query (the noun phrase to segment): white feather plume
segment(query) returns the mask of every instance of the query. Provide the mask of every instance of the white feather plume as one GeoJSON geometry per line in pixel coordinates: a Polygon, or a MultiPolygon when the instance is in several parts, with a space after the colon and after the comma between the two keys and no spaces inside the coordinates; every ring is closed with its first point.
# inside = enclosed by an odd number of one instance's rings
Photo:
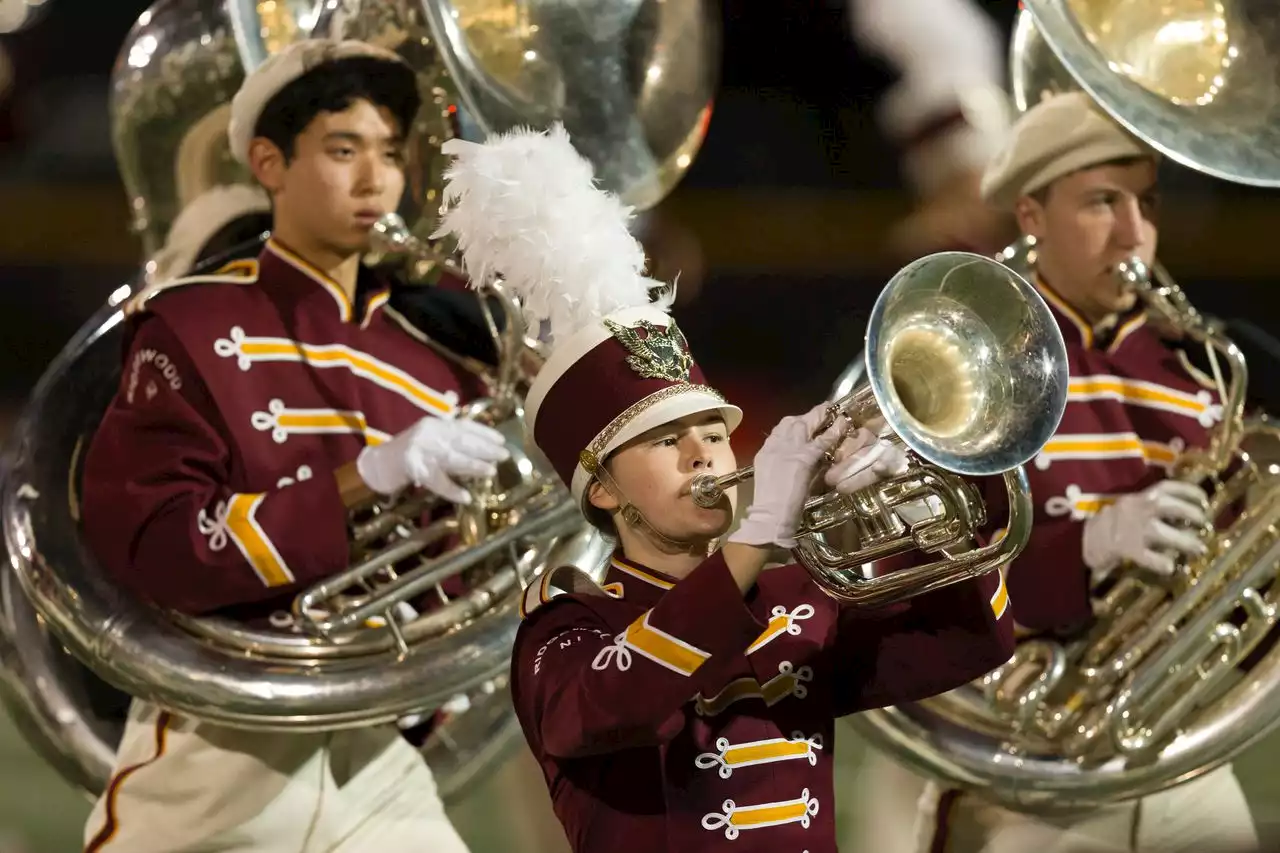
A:
{"type": "Polygon", "coordinates": [[[465,270],[475,287],[498,277],[520,299],[530,328],[536,330],[541,320],[548,320],[553,344],[620,309],[651,304],[650,289],[661,285],[643,275],[645,256],[642,246],[627,229],[633,210],[595,184],[592,165],[574,149],[563,126],[557,123],[548,133],[523,128],[490,137],[483,145],[454,139],[443,145],[443,153],[455,157],[445,174],[445,211],[435,237],[454,234],[465,270]]]}

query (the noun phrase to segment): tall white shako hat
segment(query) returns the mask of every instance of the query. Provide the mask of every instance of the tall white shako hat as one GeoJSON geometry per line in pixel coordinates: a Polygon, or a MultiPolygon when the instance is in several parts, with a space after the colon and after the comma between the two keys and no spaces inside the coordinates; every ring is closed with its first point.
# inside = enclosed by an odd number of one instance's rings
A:
{"type": "Polygon", "coordinates": [[[595,472],[612,451],[640,434],[674,420],[703,412],[720,412],[730,432],[741,423],[742,413],[706,382],[669,310],[674,292],[644,275],[645,251],[627,229],[633,210],[595,185],[592,165],[575,150],[564,128],[557,123],[548,133],[521,129],[475,143],[454,139],[444,144],[442,152],[455,158],[446,171],[445,212],[436,236],[454,235],[473,287],[500,276],[506,288],[520,299],[530,329],[548,320],[550,355],[532,383],[526,402],[525,426],[527,433],[569,487],[580,506],[595,472]]]}

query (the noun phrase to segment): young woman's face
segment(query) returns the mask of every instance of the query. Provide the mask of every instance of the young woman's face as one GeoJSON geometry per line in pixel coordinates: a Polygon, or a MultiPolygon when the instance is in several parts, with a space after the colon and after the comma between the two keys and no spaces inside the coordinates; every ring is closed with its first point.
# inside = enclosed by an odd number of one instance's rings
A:
{"type": "MultiPolygon", "coordinates": [[[[735,490],[729,490],[724,501],[712,508],[700,508],[691,498],[690,485],[694,477],[703,473],[721,475],[734,471],[738,463],[728,440],[726,425],[718,414],[704,412],[672,422],[644,433],[621,447],[608,458],[607,469],[623,494],[644,516],[647,521],[663,535],[682,542],[706,541],[723,535],[733,521],[736,496],[735,490]]],[[[589,498],[594,506],[610,511],[617,508],[618,502],[597,483],[592,484],[589,498]]]]}

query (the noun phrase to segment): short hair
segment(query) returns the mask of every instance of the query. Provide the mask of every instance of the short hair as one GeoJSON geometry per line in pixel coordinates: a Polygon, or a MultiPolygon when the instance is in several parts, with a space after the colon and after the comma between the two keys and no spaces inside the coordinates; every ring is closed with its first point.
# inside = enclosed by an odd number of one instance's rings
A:
{"type": "Polygon", "coordinates": [[[342,112],[358,100],[367,100],[377,106],[388,109],[397,120],[402,133],[407,133],[421,103],[415,72],[405,64],[375,57],[360,56],[334,60],[322,64],[292,81],[275,94],[264,107],[254,128],[254,137],[264,137],[281,149],[287,162],[294,156],[296,139],[322,112],[342,112]]]}

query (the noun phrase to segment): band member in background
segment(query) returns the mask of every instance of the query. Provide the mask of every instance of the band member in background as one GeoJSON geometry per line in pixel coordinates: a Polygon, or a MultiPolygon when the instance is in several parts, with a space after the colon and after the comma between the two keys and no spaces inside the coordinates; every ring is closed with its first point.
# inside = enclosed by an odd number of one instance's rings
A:
{"type": "MultiPolygon", "coordinates": [[[[291,600],[301,588],[349,567],[348,510],[380,496],[418,486],[457,503],[470,500],[460,478],[488,475],[508,453],[500,433],[452,415],[477,390],[470,376],[424,347],[387,307],[387,282],[361,265],[373,221],[398,206],[404,187],[403,136],[420,104],[414,72],[394,55],[364,43],[311,40],[286,47],[250,74],[233,101],[229,133],[232,154],[249,168],[272,202],[272,236],[255,259],[234,261],[216,274],[175,280],[146,291],[130,305],[128,343],[120,389],[91,444],[83,477],[84,534],[106,571],[123,587],[161,606],[191,615],[217,615],[255,625],[287,626],[291,600]],[[311,351],[347,353],[350,362],[312,366],[311,351]]],[[[234,850],[290,851],[466,851],[444,813],[429,768],[394,726],[320,734],[255,733],[212,726],[134,701],[117,759],[117,771],[86,824],[86,849],[135,853],[234,850]]]]}
{"type": "MultiPolygon", "coordinates": [[[[1157,249],[1159,194],[1157,153],[1113,122],[1082,92],[1048,97],[1017,120],[1005,149],[995,158],[983,180],[983,191],[993,204],[1014,211],[1022,233],[1036,238],[1034,283],[1054,312],[1066,341],[1070,374],[1068,404],[1059,430],[1027,470],[1036,504],[1033,533],[1026,549],[1006,572],[1019,637],[1077,635],[1092,619],[1091,594],[1123,572],[1136,570],[1169,576],[1179,558],[1204,553],[1203,542],[1179,525],[1204,523],[1207,496],[1199,486],[1167,478],[1169,466],[1183,449],[1206,446],[1209,430],[1224,416],[1214,383],[1160,336],[1136,297],[1115,275],[1116,264],[1134,255],[1151,265],[1157,249]]],[[[1064,817],[1040,818],[1001,809],[966,791],[944,790],[930,782],[920,802],[924,812],[918,849],[992,853],[1081,851],[1238,851],[1255,849],[1258,842],[1247,802],[1229,765],[1151,797],[1064,817]]]]}
{"type": "Polygon", "coordinates": [[[473,282],[498,273],[537,319],[549,317],[552,351],[528,394],[527,429],[593,523],[619,543],[601,587],[576,569],[555,570],[528,586],[513,658],[512,695],[527,739],[543,770],[557,815],[574,851],[774,851],[781,847],[833,853],[835,842],[831,771],[833,719],[842,714],[946,690],[1007,660],[1013,645],[999,573],[954,585],[874,614],[842,609],[797,564],[762,571],[772,550],[794,546],[801,509],[816,476],[851,492],[901,470],[906,457],[862,428],[847,436],[843,417],[823,429],[825,405],[779,423],[755,459],[755,501],[722,549],[719,545],[735,516],[730,498],[710,510],[695,506],[688,491],[694,474],[730,471],[737,465],[728,439],[742,414],[706,383],[662,297],[652,302],[642,248],[627,232],[627,208],[593,186],[591,169],[558,126],[546,135],[525,132],[480,145],[452,140],[443,231],[455,234],[473,282]]]}

